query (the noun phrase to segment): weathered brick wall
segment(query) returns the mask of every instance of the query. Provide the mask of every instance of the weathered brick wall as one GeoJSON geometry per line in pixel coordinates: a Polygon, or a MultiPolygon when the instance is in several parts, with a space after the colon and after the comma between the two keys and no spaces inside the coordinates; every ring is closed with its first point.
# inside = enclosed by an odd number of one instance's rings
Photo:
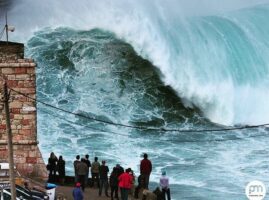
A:
{"type": "Polygon", "coordinates": [[[9,62],[13,60],[22,59],[24,58],[24,45],[20,43],[13,43],[9,42],[9,43],[2,41],[0,41],[0,62],[9,62]]]}
{"type": "MultiPolygon", "coordinates": [[[[15,92],[11,91],[10,104],[9,102],[10,109],[11,127],[13,136],[14,152],[14,161],[18,170],[23,174],[45,179],[47,176],[47,171],[41,154],[38,147],[36,120],[36,106],[35,102],[28,98],[15,92]]],[[[8,87],[27,95],[32,98],[36,98],[35,69],[36,65],[32,59],[13,59],[0,62],[0,71],[0,75],[6,77],[8,87]]],[[[0,160],[7,160],[8,153],[7,150],[7,142],[5,113],[4,112],[3,105],[0,105],[0,160]]],[[[0,84],[1,90],[3,86],[0,78],[0,84]]],[[[0,55],[0,61],[1,61],[1,53],[0,55]]]]}

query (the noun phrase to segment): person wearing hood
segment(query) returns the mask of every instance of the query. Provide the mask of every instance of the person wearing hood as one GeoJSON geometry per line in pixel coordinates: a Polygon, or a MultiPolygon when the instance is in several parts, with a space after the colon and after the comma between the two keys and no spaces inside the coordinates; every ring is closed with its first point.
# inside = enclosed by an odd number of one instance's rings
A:
{"type": "Polygon", "coordinates": [[[167,200],[171,200],[170,192],[169,183],[169,179],[166,175],[166,172],[164,171],[163,170],[162,175],[160,179],[160,186],[162,191],[162,195],[164,200],[166,199],[166,195],[167,196],[167,200]]]}

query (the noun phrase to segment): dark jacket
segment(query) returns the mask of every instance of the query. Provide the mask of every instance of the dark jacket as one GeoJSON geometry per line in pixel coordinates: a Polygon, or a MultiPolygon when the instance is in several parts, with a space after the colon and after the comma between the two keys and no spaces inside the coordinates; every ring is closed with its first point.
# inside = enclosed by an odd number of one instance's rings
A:
{"type": "Polygon", "coordinates": [[[91,162],[87,159],[86,159],[82,162],[85,162],[87,164],[88,168],[91,167],[91,162]]]}
{"type": "Polygon", "coordinates": [[[152,170],[152,166],[151,161],[147,159],[143,159],[141,162],[140,169],[140,173],[143,174],[149,175],[150,174],[152,170]]]}
{"type": "Polygon", "coordinates": [[[59,160],[57,163],[57,167],[59,175],[59,177],[63,178],[64,176],[65,178],[65,161],[63,160],[59,160]]]}
{"type": "Polygon", "coordinates": [[[50,157],[48,160],[48,164],[50,165],[50,169],[52,170],[56,170],[56,164],[58,160],[58,159],[56,156],[52,158],[50,157]]]}
{"type": "Polygon", "coordinates": [[[139,175],[137,181],[138,179],[138,186],[141,188],[145,188],[145,179],[143,175],[139,175]]]}
{"type": "Polygon", "coordinates": [[[102,180],[107,179],[108,179],[108,174],[109,170],[108,166],[102,165],[101,165],[99,169],[99,173],[100,179],[104,179],[102,180]]]}
{"type": "Polygon", "coordinates": [[[113,171],[110,176],[110,186],[113,187],[117,187],[118,185],[118,174],[114,171],[113,171]]]}
{"type": "Polygon", "coordinates": [[[87,174],[89,169],[86,163],[82,162],[80,162],[76,165],[77,169],[77,175],[86,175],[87,174]]]}
{"type": "Polygon", "coordinates": [[[78,160],[76,160],[73,162],[75,174],[77,174],[77,165],[81,162],[78,160]]]}
{"type": "Polygon", "coordinates": [[[115,168],[118,178],[123,172],[124,174],[124,170],[123,167],[119,166],[115,168]]]}

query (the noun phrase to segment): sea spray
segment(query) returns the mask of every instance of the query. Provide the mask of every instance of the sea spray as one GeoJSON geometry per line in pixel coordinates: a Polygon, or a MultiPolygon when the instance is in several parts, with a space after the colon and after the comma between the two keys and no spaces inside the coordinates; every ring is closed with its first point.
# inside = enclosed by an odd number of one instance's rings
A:
{"type": "MultiPolygon", "coordinates": [[[[52,2],[43,8],[40,8],[40,1],[30,1],[33,11],[25,14],[24,23],[18,18],[16,13],[20,13],[26,4],[18,3],[13,9],[11,18],[20,29],[27,22],[30,32],[35,27],[49,26],[53,27],[64,26],[87,30],[97,27],[112,32],[119,38],[132,44],[137,53],[149,60],[161,70],[163,83],[172,87],[188,106],[193,105],[199,108],[204,115],[213,122],[226,125],[245,124],[260,124],[269,121],[268,111],[269,107],[265,102],[268,97],[268,35],[269,27],[266,23],[269,9],[267,5],[257,6],[236,10],[251,3],[246,2],[239,6],[240,1],[232,3],[228,2],[223,6],[234,10],[229,12],[224,9],[221,14],[216,14],[221,6],[212,5],[211,9],[192,9],[188,3],[171,1],[164,5],[161,1],[151,2],[140,4],[128,1],[124,3],[120,1],[109,3],[105,1],[76,4],[70,2],[61,9],[61,2],[52,2]],[[197,16],[190,12],[194,10],[203,16],[197,16]],[[37,16],[33,21],[32,15],[37,16]],[[42,11],[39,15],[35,12],[42,11]],[[186,11],[181,11],[186,7],[186,11]],[[46,20],[42,20],[46,16],[46,20]]],[[[20,35],[28,33],[28,39],[31,34],[27,31],[20,31],[20,35]]],[[[204,2],[205,5],[210,4],[209,2],[204,2]]],[[[263,0],[255,4],[263,3],[263,0]]]]}
{"type": "MultiPolygon", "coordinates": [[[[25,23],[30,27],[17,34],[27,38],[27,56],[34,58],[38,64],[37,71],[37,98],[45,102],[73,112],[73,113],[119,123],[159,128],[189,129],[194,130],[222,128],[213,122],[229,125],[240,124],[268,123],[268,106],[265,102],[268,98],[268,66],[267,62],[268,46],[267,33],[268,5],[256,6],[240,9],[229,1],[225,9],[209,8],[198,9],[193,12],[184,11],[190,4],[183,1],[179,3],[172,1],[161,3],[161,1],[132,3],[127,1],[123,5],[121,1],[93,1],[89,4],[85,1],[78,2],[44,1],[44,7],[40,1],[31,1],[31,7],[23,1],[13,8],[12,22],[17,23],[19,31],[25,23]],[[30,34],[34,29],[36,34],[30,34]]],[[[143,152],[147,152],[154,165],[151,180],[152,189],[157,186],[160,173],[164,168],[170,178],[173,199],[245,199],[244,188],[249,180],[261,180],[268,184],[268,128],[217,132],[179,132],[147,131],[117,127],[57,111],[38,103],[38,137],[45,162],[51,150],[58,155],[62,154],[66,160],[67,173],[73,175],[73,162],[76,154],[90,154],[91,159],[95,156],[106,160],[111,169],[117,162],[126,167],[132,167],[138,176],[140,156],[143,152]]]]}

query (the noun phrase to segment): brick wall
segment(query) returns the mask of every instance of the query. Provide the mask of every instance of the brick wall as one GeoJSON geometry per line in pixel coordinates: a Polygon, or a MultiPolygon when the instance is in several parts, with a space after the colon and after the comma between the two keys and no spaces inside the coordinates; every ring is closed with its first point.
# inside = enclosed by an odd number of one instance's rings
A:
{"type": "MultiPolygon", "coordinates": [[[[9,102],[10,110],[11,126],[13,138],[14,158],[14,162],[17,168],[22,174],[44,179],[47,177],[47,171],[41,154],[38,147],[36,120],[36,104],[30,99],[24,96],[14,92],[11,92],[10,103],[9,102]]],[[[6,77],[8,87],[34,98],[36,97],[35,69],[36,65],[32,59],[19,59],[15,56],[7,60],[7,56],[2,57],[0,52],[0,75],[6,77]]],[[[0,104],[0,160],[7,160],[7,142],[5,114],[3,108],[3,104],[0,104]]],[[[0,80],[0,92],[3,86],[1,79],[0,80]]]]}
{"type": "Polygon", "coordinates": [[[9,42],[9,43],[2,41],[0,41],[0,62],[8,62],[13,60],[22,59],[24,58],[24,45],[20,43],[13,43],[9,42]]]}

